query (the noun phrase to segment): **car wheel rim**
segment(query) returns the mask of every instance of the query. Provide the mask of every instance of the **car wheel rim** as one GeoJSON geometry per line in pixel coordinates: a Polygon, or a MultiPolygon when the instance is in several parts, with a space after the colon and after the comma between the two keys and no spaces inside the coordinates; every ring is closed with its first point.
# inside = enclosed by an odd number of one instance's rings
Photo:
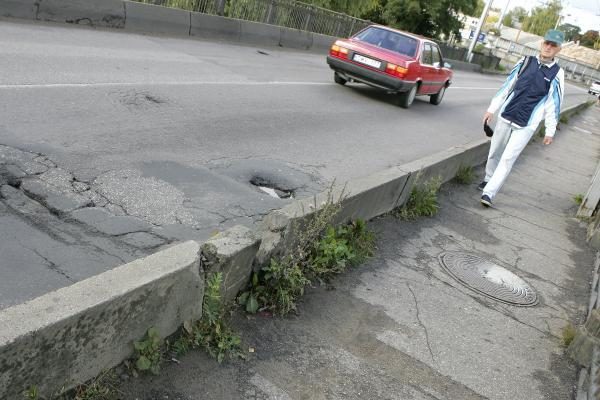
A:
{"type": "Polygon", "coordinates": [[[407,103],[410,105],[414,101],[416,94],[417,89],[414,85],[409,94],[409,95],[407,103]]]}

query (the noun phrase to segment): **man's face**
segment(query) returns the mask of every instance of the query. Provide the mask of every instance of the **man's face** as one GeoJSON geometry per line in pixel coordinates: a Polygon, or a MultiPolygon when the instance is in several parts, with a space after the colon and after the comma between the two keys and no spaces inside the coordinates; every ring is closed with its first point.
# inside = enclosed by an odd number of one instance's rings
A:
{"type": "Polygon", "coordinates": [[[541,46],[541,54],[542,58],[549,59],[555,58],[553,57],[560,52],[561,48],[557,43],[549,41],[544,41],[541,46]]]}

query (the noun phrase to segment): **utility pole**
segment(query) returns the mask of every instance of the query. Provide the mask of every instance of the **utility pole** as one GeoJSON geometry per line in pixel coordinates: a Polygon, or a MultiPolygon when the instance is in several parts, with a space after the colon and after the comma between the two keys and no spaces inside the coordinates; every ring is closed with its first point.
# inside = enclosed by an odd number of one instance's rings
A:
{"type": "Polygon", "coordinates": [[[477,42],[483,25],[493,0],[487,0],[476,29],[474,33],[473,40],[472,40],[467,53],[466,60],[468,62],[470,62],[472,55],[473,50],[477,42]]]}
{"type": "Polygon", "coordinates": [[[503,24],[503,20],[507,12],[510,2],[510,0],[508,0],[500,15],[497,25],[497,28],[500,30],[503,24]]]}

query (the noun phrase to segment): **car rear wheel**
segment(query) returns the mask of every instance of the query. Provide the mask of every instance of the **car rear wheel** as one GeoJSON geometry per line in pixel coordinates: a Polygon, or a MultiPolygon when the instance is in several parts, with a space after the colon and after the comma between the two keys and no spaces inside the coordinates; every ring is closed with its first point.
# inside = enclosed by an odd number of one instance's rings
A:
{"type": "Polygon", "coordinates": [[[334,74],[334,79],[335,83],[342,85],[345,85],[347,81],[343,78],[336,72],[334,74]]]}
{"type": "Polygon", "coordinates": [[[444,85],[437,94],[433,95],[430,96],[430,103],[434,105],[438,105],[441,103],[444,96],[446,90],[446,86],[444,85]]]}
{"type": "Polygon", "coordinates": [[[403,108],[409,108],[412,104],[416,96],[417,90],[417,85],[414,85],[409,91],[400,93],[398,96],[398,105],[403,108]]]}

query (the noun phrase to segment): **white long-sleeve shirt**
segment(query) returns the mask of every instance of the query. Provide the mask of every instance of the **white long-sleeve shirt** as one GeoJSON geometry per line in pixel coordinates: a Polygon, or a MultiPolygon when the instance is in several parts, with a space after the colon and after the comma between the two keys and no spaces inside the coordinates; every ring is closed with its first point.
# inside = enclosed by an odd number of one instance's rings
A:
{"type": "MultiPolygon", "coordinates": [[[[545,124],[545,135],[553,137],[556,131],[556,127],[560,118],[560,112],[563,99],[564,77],[564,72],[561,67],[551,84],[547,95],[540,100],[534,107],[528,122],[526,126],[520,126],[512,122],[505,119],[501,115],[506,107],[513,98],[514,94],[513,89],[517,80],[520,69],[526,57],[523,57],[514,67],[501,88],[492,99],[487,111],[493,114],[500,110],[499,117],[516,128],[522,128],[527,127],[535,129],[544,118],[545,124]]],[[[539,56],[529,61],[533,63],[537,62],[538,66],[542,66],[539,56]]],[[[555,61],[546,65],[551,68],[556,62],[555,61]]]]}

